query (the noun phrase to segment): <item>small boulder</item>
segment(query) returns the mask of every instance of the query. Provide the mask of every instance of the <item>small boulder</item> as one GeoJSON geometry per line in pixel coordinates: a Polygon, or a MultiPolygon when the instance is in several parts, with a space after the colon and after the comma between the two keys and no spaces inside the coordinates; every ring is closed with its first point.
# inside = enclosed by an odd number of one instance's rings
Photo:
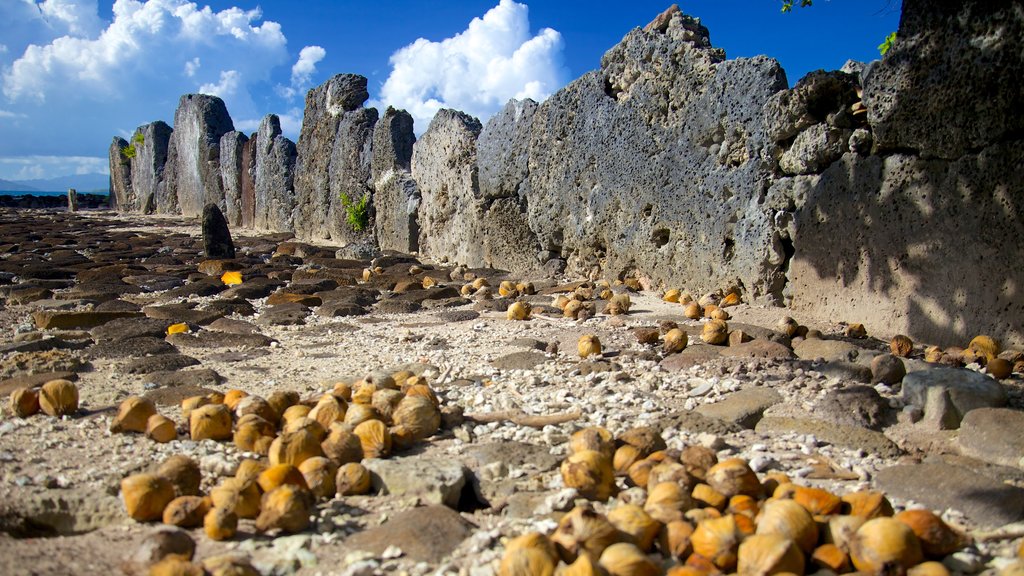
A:
{"type": "Polygon", "coordinates": [[[227,221],[217,204],[209,203],[203,208],[202,219],[202,234],[206,258],[215,259],[233,259],[235,255],[235,248],[232,241],[227,221]]]}

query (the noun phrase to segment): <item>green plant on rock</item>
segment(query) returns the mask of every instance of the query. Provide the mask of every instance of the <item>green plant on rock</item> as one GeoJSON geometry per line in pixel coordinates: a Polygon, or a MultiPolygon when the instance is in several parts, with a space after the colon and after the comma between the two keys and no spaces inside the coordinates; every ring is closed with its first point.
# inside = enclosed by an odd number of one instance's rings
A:
{"type": "Polygon", "coordinates": [[[370,198],[369,194],[364,194],[358,201],[354,201],[346,193],[341,192],[340,197],[346,217],[346,221],[355,232],[361,232],[367,228],[369,224],[369,202],[370,198]]]}
{"type": "Polygon", "coordinates": [[[883,43],[878,46],[878,49],[881,55],[883,56],[892,48],[895,43],[896,39],[896,32],[892,32],[888,35],[887,35],[883,43]]]}
{"type": "Polygon", "coordinates": [[[129,145],[121,150],[121,154],[124,160],[127,161],[137,156],[138,148],[142,146],[144,142],[144,135],[140,132],[135,135],[129,145]]]}

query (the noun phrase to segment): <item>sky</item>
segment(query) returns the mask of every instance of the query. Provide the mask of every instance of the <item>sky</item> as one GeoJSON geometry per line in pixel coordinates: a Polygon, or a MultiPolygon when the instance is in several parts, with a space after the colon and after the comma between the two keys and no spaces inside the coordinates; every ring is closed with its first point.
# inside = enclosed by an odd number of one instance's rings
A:
{"type": "MultiPolygon", "coordinates": [[[[107,150],[113,136],[129,137],[137,126],[159,119],[171,124],[181,94],[212,93],[223,98],[237,129],[252,133],[266,114],[277,113],[286,136],[298,140],[306,91],[338,73],[357,73],[369,78],[370,105],[403,107],[415,116],[417,134],[425,130],[433,113],[442,106],[462,110],[485,120],[513,97],[541,100],[584,73],[599,68],[601,56],[633,28],[647,24],[670,4],[670,0],[466,0],[361,0],[0,0],[0,179],[18,180],[107,171],[107,150]]],[[[729,59],[764,54],[780,60],[792,85],[810,70],[840,68],[847,59],[868,61],[878,57],[877,45],[898,26],[901,0],[816,0],[813,7],[780,13],[781,0],[693,0],[679,3],[684,12],[702,19],[716,47],[724,48],[729,59]]]]}

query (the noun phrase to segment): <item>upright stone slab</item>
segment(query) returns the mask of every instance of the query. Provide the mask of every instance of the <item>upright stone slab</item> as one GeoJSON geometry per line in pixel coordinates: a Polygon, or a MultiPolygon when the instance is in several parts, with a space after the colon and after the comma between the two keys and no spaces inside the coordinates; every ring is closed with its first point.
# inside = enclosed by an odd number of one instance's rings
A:
{"type": "Polygon", "coordinates": [[[683,285],[696,292],[740,286],[750,301],[778,302],[784,285],[785,247],[776,213],[781,207],[764,202],[775,167],[759,158],[766,141],[762,105],[788,83],[777,61],[764,57],[725,60],[723,51],[712,46],[707,28],[674,7],[645,29],[636,28],[603,56],[601,69],[585,75],[556,93],[539,106],[532,121],[526,196],[528,222],[546,258],[565,258],[568,273],[614,277],[636,273],[670,285],[683,285]]]}
{"type": "Polygon", "coordinates": [[[110,182],[110,189],[111,207],[121,212],[121,205],[131,205],[134,201],[134,194],[132,190],[131,173],[131,167],[129,159],[125,157],[123,151],[128,147],[128,143],[124,138],[114,137],[108,151],[110,182]]]}
{"type": "Polygon", "coordinates": [[[1024,73],[1024,58],[1020,55],[1024,41],[1024,12],[1017,2],[982,0],[904,0],[896,44],[865,78],[864,97],[876,145],[881,150],[916,150],[925,158],[938,157],[952,160],[997,142],[1019,138],[1024,128],[1024,94],[1019,81],[1024,73]]]}
{"type": "Polygon", "coordinates": [[[369,96],[366,77],[350,74],[343,74],[335,76],[307,93],[302,128],[297,146],[298,159],[295,168],[295,193],[296,207],[294,222],[296,235],[302,239],[329,238],[331,234],[331,222],[336,220],[337,216],[331,213],[332,200],[331,167],[340,123],[346,114],[357,111],[369,96]]]}
{"type": "Polygon", "coordinates": [[[165,186],[164,175],[168,152],[169,143],[173,130],[165,122],[157,121],[136,128],[131,144],[136,152],[131,159],[132,185],[135,197],[130,206],[122,206],[122,211],[150,214],[156,210],[156,201],[161,189],[165,186]]]}
{"type": "Polygon", "coordinates": [[[295,208],[294,171],[296,156],[296,145],[281,134],[280,121],[276,115],[270,114],[262,120],[256,138],[256,165],[254,215],[253,227],[261,230],[280,231],[291,231],[293,227],[293,212],[295,208]]]}
{"type": "Polygon", "coordinates": [[[458,111],[443,108],[434,117],[427,130],[415,145],[412,160],[412,173],[417,182],[422,198],[418,220],[420,229],[419,244],[421,253],[437,259],[447,259],[462,263],[474,262],[478,258],[480,223],[476,217],[475,201],[479,194],[478,184],[476,142],[483,128],[478,119],[458,111]]]}
{"type": "Polygon", "coordinates": [[[373,133],[371,170],[375,213],[374,226],[377,240],[381,249],[405,252],[418,251],[418,211],[420,204],[420,193],[411,173],[411,160],[415,139],[412,116],[408,112],[389,107],[376,125],[373,133]]]}
{"type": "Polygon", "coordinates": [[[170,139],[166,170],[166,186],[162,193],[157,195],[156,208],[157,213],[179,213],[185,216],[198,216],[205,205],[212,202],[222,206],[224,199],[220,163],[220,138],[234,129],[232,121],[222,100],[215,96],[200,94],[188,94],[181,97],[175,114],[174,129],[170,139]]]}
{"type": "Polygon", "coordinates": [[[243,165],[244,150],[249,138],[243,133],[236,131],[231,131],[222,136],[220,143],[221,153],[221,170],[224,193],[225,217],[230,225],[237,226],[242,225],[243,165]]]}
{"type": "Polygon", "coordinates": [[[343,115],[339,123],[331,157],[329,172],[330,188],[325,222],[321,226],[321,232],[338,244],[372,244],[374,224],[372,220],[373,192],[371,188],[371,150],[374,127],[378,119],[378,111],[373,108],[360,108],[343,115]],[[361,202],[365,209],[356,209],[361,202]]]}
{"type": "Polygon", "coordinates": [[[529,227],[527,199],[531,132],[534,115],[538,107],[536,102],[528,99],[522,101],[512,100],[486,124],[476,144],[479,170],[479,199],[476,204],[482,226],[482,238],[473,247],[479,248],[479,257],[473,264],[505,269],[518,273],[525,273],[540,266],[545,259],[536,236],[529,227]]]}
{"type": "Polygon", "coordinates": [[[209,259],[217,260],[224,259],[233,259],[235,255],[235,249],[226,218],[222,212],[216,204],[211,203],[204,206],[202,217],[202,235],[205,255],[209,259]]]}
{"type": "Polygon", "coordinates": [[[240,196],[241,224],[243,228],[253,228],[255,218],[255,197],[256,151],[257,133],[252,133],[242,147],[240,196]]]}

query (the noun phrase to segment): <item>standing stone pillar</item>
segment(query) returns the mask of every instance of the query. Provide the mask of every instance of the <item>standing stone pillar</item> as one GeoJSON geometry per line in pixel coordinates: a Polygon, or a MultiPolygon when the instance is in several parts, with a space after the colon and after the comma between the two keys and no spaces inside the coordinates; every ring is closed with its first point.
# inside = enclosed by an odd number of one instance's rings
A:
{"type": "Polygon", "coordinates": [[[78,208],[78,198],[76,189],[70,188],[67,193],[68,205],[68,212],[77,212],[78,208]]]}

